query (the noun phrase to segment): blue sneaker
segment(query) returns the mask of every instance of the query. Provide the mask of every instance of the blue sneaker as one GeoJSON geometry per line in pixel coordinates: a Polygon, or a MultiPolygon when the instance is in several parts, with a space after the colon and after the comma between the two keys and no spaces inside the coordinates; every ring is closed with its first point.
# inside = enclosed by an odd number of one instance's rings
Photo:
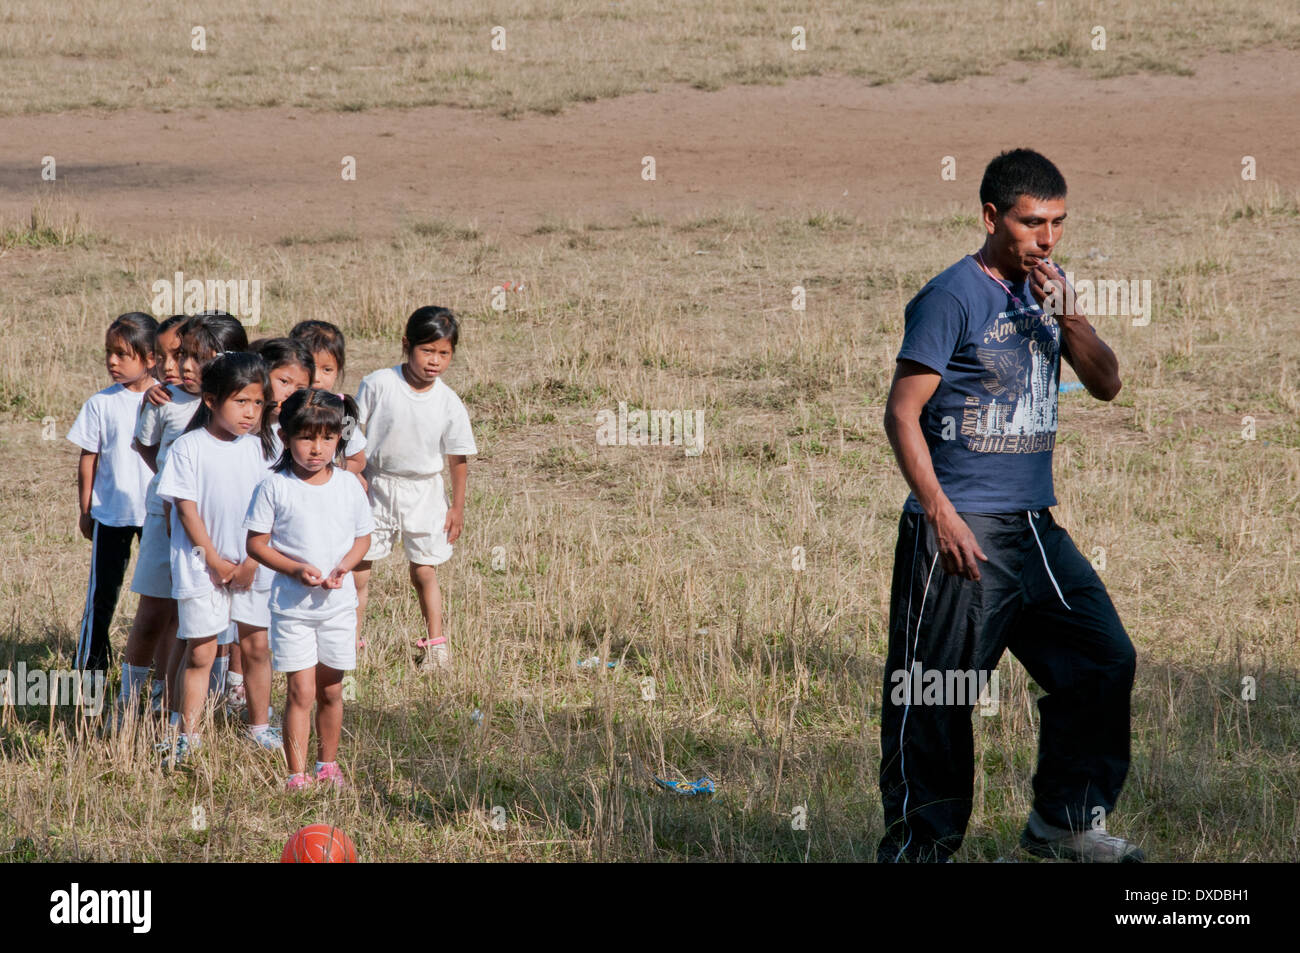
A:
{"type": "Polygon", "coordinates": [[[202,746],[201,740],[192,741],[183,734],[178,737],[165,762],[165,767],[178,768],[190,762],[194,758],[195,754],[202,746]]]}

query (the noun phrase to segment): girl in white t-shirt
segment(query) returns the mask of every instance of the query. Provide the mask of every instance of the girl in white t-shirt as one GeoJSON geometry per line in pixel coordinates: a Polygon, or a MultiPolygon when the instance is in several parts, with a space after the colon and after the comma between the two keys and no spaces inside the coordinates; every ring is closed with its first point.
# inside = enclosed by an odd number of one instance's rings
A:
{"type": "Polygon", "coordinates": [[[416,643],[426,650],[423,669],[445,668],[451,663],[443,628],[441,595],[434,567],[449,559],[463,527],[467,474],[466,456],[477,452],[468,414],[460,398],[441,380],[454,355],[459,329],[457,317],[447,308],[433,306],[418,308],[408,320],[402,342],[405,362],[364,377],[357,391],[358,421],[367,439],[369,493],[375,524],[371,547],[355,573],[358,592],[358,630],[364,614],[372,561],[388,556],[399,539],[408,558],[411,582],[417,593],[428,633],[416,643]],[[450,472],[452,499],[449,507],[442,475],[444,460],[450,472]]]}
{"type": "MultiPolygon", "coordinates": [[[[315,368],[310,387],[336,393],[341,397],[347,396],[338,391],[345,374],[346,358],[345,336],[337,326],[329,322],[314,319],[299,322],[290,331],[289,336],[307,347],[311,352],[315,368]]],[[[364,474],[367,463],[365,452],[366,439],[362,431],[357,427],[353,405],[346,413],[352,415],[350,424],[345,420],[344,469],[356,474],[364,490],[369,491],[368,481],[364,474]]],[[[357,647],[359,651],[368,645],[360,632],[361,622],[359,609],[357,647]]]]}
{"type": "Polygon", "coordinates": [[[82,449],[78,465],[79,529],[92,544],[89,583],[75,657],[76,669],[106,673],[112,653],[108,634],[130,553],[132,537],[139,538],[145,515],[145,497],[150,474],[131,447],[132,433],[142,397],[153,381],[150,372],[155,363],[154,342],[158,323],[150,316],[136,311],[119,316],[108,328],[105,338],[105,365],[114,383],[86,400],[66,438],[82,449]]]}
{"type": "Polygon", "coordinates": [[[146,515],[131,590],[140,596],[124,654],[120,694],[117,699],[116,716],[120,721],[129,705],[133,705],[148,682],[151,662],[155,669],[151,701],[155,712],[164,704],[166,672],[175,625],[175,603],[170,597],[169,546],[163,502],[156,495],[157,472],[171,443],[183,432],[197,406],[197,395],[182,391],[178,357],[181,335],[190,317],[182,314],[169,317],[158,325],[154,347],[156,358],[154,376],[163,387],[175,390],[182,397],[175,406],[160,406],[143,399],[135,423],[132,446],[151,473],[146,498],[146,515]]]}
{"type": "Polygon", "coordinates": [[[134,447],[153,475],[148,488],[146,519],[131,589],[141,597],[127,643],[117,712],[120,717],[148,680],[150,663],[154,665],[153,708],[171,711],[173,725],[179,724],[177,674],[184,646],[176,638],[176,601],[172,598],[170,520],[170,507],[156,492],[161,472],[173,443],[185,432],[200,405],[199,395],[202,365],[222,352],[246,350],[248,339],[241,323],[230,315],[175,315],[159,325],[156,347],[162,365],[161,382],[147,393],[135,422],[134,447]]]}
{"type": "Polygon", "coordinates": [[[275,670],[288,673],[288,691],[283,733],[290,776],[285,786],[291,791],[306,787],[314,780],[344,786],[337,758],[342,719],[342,680],[346,671],[355,668],[356,595],[352,572],[369,547],[373,523],[365,493],[354,476],[333,466],[347,414],[344,399],[328,392],[303,389],[290,396],[281,410],[279,432],[285,448],[273,474],[257,486],[245,517],[248,553],[274,574],[270,596],[272,656],[275,670]],[[312,776],[305,771],[312,703],[316,704],[318,758],[312,776]]]}
{"type": "MultiPolygon", "coordinates": [[[[181,734],[173,752],[172,765],[183,763],[200,744],[199,722],[219,637],[228,631],[231,622],[255,622],[261,613],[251,589],[257,563],[247,556],[242,521],[254,488],[265,475],[265,452],[270,445],[264,424],[272,390],[263,360],[253,353],[223,353],[202,368],[201,404],[186,432],[172,444],[159,481],[158,495],[172,503],[171,530],[172,596],[178,600],[178,638],[186,641],[181,682],[181,734]]],[[[279,749],[279,732],[264,723],[249,725],[248,736],[264,748],[279,749]]],[[[254,656],[267,652],[265,644],[245,646],[245,653],[254,656]]],[[[267,709],[253,707],[250,687],[250,722],[267,709]]]]}
{"type": "MultiPolygon", "coordinates": [[[[271,402],[268,406],[266,421],[270,449],[266,461],[268,473],[278,463],[282,449],[276,432],[281,403],[297,390],[309,386],[315,371],[313,359],[306,347],[287,338],[265,338],[253,342],[249,349],[260,356],[266,364],[271,385],[271,402]]],[[[258,619],[238,625],[238,640],[229,647],[229,669],[226,676],[224,702],[226,710],[231,715],[247,714],[249,697],[245,681],[245,661],[241,647],[247,637],[261,644],[267,641],[267,628],[270,624],[269,601],[272,573],[260,564],[256,570],[252,587],[259,608],[266,607],[258,619]]],[[[265,696],[268,705],[272,678],[269,651],[257,660],[257,670],[251,673],[255,705],[265,696]]]]}
{"type": "MultiPolygon", "coordinates": [[[[303,344],[311,353],[315,370],[309,386],[331,392],[338,392],[345,370],[345,338],[340,329],[331,323],[318,320],[308,320],[297,323],[290,331],[290,338],[303,344]]],[[[345,426],[345,431],[350,430],[352,435],[345,434],[344,469],[357,474],[365,490],[369,485],[363,475],[367,463],[365,454],[366,440],[364,434],[355,428],[355,421],[352,427],[345,426]]],[[[365,647],[363,639],[358,647],[365,647]]],[[[341,398],[347,395],[338,393],[341,398]]]]}

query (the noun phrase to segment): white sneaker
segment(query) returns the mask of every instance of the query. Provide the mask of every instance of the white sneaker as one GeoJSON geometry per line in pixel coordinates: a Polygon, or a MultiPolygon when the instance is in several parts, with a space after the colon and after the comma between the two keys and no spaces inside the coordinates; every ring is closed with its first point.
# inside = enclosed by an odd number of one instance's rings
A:
{"type": "Polygon", "coordinates": [[[1020,840],[1021,847],[1036,856],[1080,862],[1101,863],[1132,863],[1145,861],[1144,853],[1139,846],[1120,837],[1108,834],[1104,828],[1092,828],[1078,832],[1048,824],[1035,811],[1031,811],[1030,817],[1020,840]]]}
{"type": "Polygon", "coordinates": [[[430,672],[450,669],[450,656],[448,647],[446,643],[426,647],[425,655],[420,667],[421,672],[430,672]]]}

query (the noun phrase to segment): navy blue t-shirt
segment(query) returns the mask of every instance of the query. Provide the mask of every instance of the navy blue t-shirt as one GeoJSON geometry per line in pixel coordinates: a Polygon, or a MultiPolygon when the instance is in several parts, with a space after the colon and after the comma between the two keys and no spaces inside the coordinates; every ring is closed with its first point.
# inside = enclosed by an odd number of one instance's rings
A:
{"type": "MultiPolygon", "coordinates": [[[[966,256],[928,282],[906,306],[904,339],[897,358],[918,362],[943,375],[940,385],[922,410],[921,423],[939,485],[959,513],[1007,513],[1056,506],[1052,475],[1052,454],[1057,426],[1057,394],[1060,360],[1060,328],[1055,318],[1045,313],[1030,293],[1028,277],[1018,286],[1007,283],[1019,300],[1018,304],[1002,285],[982,271],[973,256],[966,256]]],[[[923,512],[913,493],[908,496],[903,509],[915,513],[923,512]]]]}

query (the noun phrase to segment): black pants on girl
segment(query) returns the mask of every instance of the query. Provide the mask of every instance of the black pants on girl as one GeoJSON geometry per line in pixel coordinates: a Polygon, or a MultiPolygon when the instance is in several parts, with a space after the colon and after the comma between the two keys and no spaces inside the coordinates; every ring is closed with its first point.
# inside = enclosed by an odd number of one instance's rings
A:
{"type": "Polygon", "coordinates": [[[1008,648],[1046,694],[1039,699],[1040,733],[1037,766],[1033,781],[1035,811],[1050,825],[1082,831],[1111,814],[1128,771],[1130,752],[1130,695],[1135,673],[1135,651],[1099,577],[1047,509],[1007,514],[962,514],[989,562],[979,562],[980,581],[945,574],[939,559],[934,531],[922,514],[901,514],[891,593],[890,632],[882,705],[880,785],[886,829],[877,860],[943,861],[960,847],[972,809],[974,760],[971,718],[975,699],[963,688],[994,669],[1008,648]]]}
{"type": "Polygon", "coordinates": [[[109,634],[109,629],[116,607],[126,568],[130,559],[132,537],[139,539],[142,528],[138,526],[110,526],[95,521],[92,536],[92,554],[87,594],[77,645],[74,667],[78,670],[107,672],[112,656],[109,634]]]}

